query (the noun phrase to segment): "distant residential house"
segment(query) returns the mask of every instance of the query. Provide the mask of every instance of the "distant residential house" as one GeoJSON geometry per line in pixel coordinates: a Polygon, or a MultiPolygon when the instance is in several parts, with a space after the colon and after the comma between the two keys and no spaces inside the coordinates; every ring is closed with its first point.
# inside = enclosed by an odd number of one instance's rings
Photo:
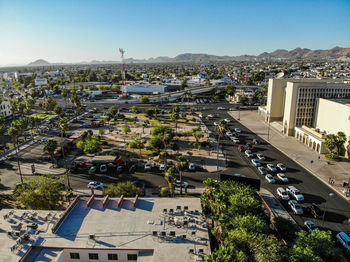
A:
{"type": "Polygon", "coordinates": [[[34,82],[35,80],[35,85],[38,86],[43,86],[48,84],[48,82],[46,78],[35,78],[34,82]]]}

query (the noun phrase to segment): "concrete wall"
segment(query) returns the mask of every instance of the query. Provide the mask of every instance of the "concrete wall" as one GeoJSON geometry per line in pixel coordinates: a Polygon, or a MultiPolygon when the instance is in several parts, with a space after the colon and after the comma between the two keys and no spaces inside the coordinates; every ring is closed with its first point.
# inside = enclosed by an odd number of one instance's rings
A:
{"type": "Polygon", "coordinates": [[[283,128],[283,133],[289,136],[291,136],[294,134],[295,122],[296,107],[297,97],[297,86],[292,82],[288,82],[287,84],[284,108],[283,123],[282,122],[283,128]]]}
{"type": "Polygon", "coordinates": [[[268,91],[267,104],[266,108],[269,113],[270,117],[270,121],[275,121],[282,120],[284,107],[284,100],[285,88],[287,80],[285,79],[269,79],[268,91]]]}
{"type": "Polygon", "coordinates": [[[136,250],[117,250],[113,249],[107,250],[95,249],[91,248],[93,249],[64,249],[60,258],[60,259],[64,259],[60,261],[70,262],[85,261],[90,261],[109,262],[114,260],[108,260],[108,254],[117,254],[118,256],[118,262],[127,262],[131,261],[127,259],[127,255],[130,254],[134,254],[138,255],[140,251],[136,250]],[[89,260],[89,253],[94,253],[98,254],[98,260],[89,260]],[[79,253],[80,257],[80,259],[79,260],[70,258],[70,253],[79,253]]]}
{"type": "Polygon", "coordinates": [[[324,130],[328,133],[335,134],[340,131],[344,132],[347,136],[347,140],[345,144],[345,149],[349,145],[350,135],[350,105],[343,104],[330,100],[319,98],[318,101],[317,114],[315,120],[316,128],[324,130]]]}

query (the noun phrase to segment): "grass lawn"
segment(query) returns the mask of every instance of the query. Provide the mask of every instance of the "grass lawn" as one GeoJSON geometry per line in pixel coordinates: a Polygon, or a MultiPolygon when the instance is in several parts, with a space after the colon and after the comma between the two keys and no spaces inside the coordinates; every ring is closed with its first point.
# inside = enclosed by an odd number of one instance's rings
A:
{"type": "Polygon", "coordinates": [[[44,113],[40,114],[36,114],[32,115],[32,117],[36,117],[42,120],[49,118],[50,118],[56,115],[55,113],[44,113]]]}

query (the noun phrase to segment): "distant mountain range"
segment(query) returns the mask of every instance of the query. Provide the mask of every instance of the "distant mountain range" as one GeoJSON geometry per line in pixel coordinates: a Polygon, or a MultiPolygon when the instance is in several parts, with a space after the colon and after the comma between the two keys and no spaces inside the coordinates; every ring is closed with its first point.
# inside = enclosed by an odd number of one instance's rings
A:
{"type": "MultiPolygon", "coordinates": [[[[178,55],[172,58],[166,56],[162,56],[154,58],[144,59],[139,59],[129,58],[125,59],[125,63],[160,63],[183,62],[194,62],[199,63],[214,62],[245,61],[296,61],[300,60],[311,61],[309,60],[316,61],[329,60],[350,61],[350,48],[343,48],[338,46],[328,50],[313,50],[305,48],[297,48],[289,51],[284,49],[279,49],[270,53],[266,52],[256,56],[252,55],[228,56],[219,56],[206,54],[186,53],[178,55]]],[[[64,65],[67,63],[50,63],[42,58],[28,64],[28,66],[39,66],[60,65],[64,65]]],[[[118,64],[122,62],[118,61],[102,61],[94,60],[90,62],[85,62],[71,63],[74,64],[118,64]]]]}

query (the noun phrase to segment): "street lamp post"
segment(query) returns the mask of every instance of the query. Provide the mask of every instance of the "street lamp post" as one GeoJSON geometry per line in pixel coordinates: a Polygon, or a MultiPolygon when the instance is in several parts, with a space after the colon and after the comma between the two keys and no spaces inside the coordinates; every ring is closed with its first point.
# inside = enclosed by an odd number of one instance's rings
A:
{"type": "Polygon", "coordinates": [[[327,200],[325,204],[325,207],[323,217],[323,227],[324,225],[326,212],[327,206],[327,204],[331,197],[334,196],[334,193],[329,193],[328,196],[327,200]]]}

